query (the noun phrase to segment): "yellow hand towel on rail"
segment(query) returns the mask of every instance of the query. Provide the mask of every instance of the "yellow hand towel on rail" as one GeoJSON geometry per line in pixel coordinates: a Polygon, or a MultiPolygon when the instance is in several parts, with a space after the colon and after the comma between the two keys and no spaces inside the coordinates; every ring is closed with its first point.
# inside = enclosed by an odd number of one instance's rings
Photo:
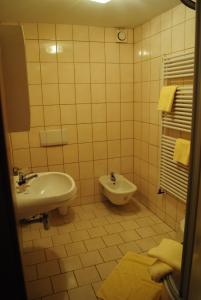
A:
{"type": "Polygon", "coordinates": [[[149,271],[150,273],[151,279],[157,282],[159,282],[168,274],[172,273],[175,270],[172,267],[167,264],[162,262],[158,260],[155,263],[149,267],[149,271]]]}
{"type": "Polygon", "coordinates": [[[128,252],[119,263],[108,277],[103,283],[98,291],[97,295],[100,299],[107,300],[146,300],[161,300],[162,288],[163,288],[162,284],[154,282],[151,280],[148,268],[157,260],[150,257],[140,255],[130,252],[128,252]]]}
{"type": "Polygon", "coordinates": [[[160,110],[166,112],[171,112],[174,99],[175,95],[175,94],[177,87],[176,85],[171,85],[173,86],[166,86],[162,87],[160,94],[160,96],[158,106],[158,110],[160,110]]]}
{"type": "Polygon", "coordinates": [[[183,164],[187,166],[188,166],[189,162],[190,154],[190,142],[191,141],[179,138],[175,140],[177,141],[176,142],[174,151],[173,160],[174,160],[183,164]]]}
{"type": "Polygon", "coordinates": [[[158,247],[155,247],[149,250],[148,255],[150,255],[152,257],[156,258],[162,262],[167,264],[174,269],[180,271],[181,269],[181,264],[183,247],[180,243],[173,240],[167,239],[163,239],[158,247]]]}

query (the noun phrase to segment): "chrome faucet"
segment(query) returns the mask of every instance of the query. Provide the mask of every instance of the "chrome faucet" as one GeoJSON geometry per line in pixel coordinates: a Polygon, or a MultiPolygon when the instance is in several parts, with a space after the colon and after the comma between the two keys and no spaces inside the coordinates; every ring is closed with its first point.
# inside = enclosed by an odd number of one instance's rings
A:
{"type": "Polygon", "coordinates": [[[20,172],[19,173],[19,177],[18,182],[17,182],[19,186],[20,186],[27,183],[28,181],[36,177],[38,177],[38,174],[34,174],[31,172],[26,173],[20,172]]]}
{"type": "Polygon", "coordinates": [[[111,172],[110,175],[110,180],[114,183],[112,184],[116,183],[116,178],[114,172],[111,172]]]}

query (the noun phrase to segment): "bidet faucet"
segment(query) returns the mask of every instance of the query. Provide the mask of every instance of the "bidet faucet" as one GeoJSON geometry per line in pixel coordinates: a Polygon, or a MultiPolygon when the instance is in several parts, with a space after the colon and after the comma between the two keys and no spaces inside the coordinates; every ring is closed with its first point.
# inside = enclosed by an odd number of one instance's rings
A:
{"type": "Polygon", "coordinates": [[[28,181],[36,177],[38,177],[38,174],[34,174],[31,172],[26,173],[20,172],[19,173],[19,178],[18,182],[17,182],[19,186],[20,186],[27,183],[28,181]],[[31,176],[28,176],[29,175],[31,176]]]}
{"type": "Polygon", "coordinates": [[[111,172],[110,175],[110,180],[114,183],[116,183],[116,178],[114,172],[111,172]]]}

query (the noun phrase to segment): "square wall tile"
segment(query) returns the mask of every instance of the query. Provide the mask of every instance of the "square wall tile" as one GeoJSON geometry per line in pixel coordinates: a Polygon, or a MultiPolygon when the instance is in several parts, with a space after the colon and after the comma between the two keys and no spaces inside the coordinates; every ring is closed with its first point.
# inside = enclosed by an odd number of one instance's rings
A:
{"type": "Polygon", "coordinates": [[[67,145],[63,147],[64,163],[71,163],[78,162],[78,148],[77,144],[73,144],[71,145],[67,145]]]}
{"type": "Polygon", "coordinates": [[[77,41],[75,42],[74,43],[74,61],[77,62],[89,62],[89,42],[81,42],[77,41]]]}
{"type": "Polygon", "coordinates": [[[39,39],[44,39],[55,40],[55,25],[53,24],[43,24],[42,23],[38,24],[39,39]]]}
{"type": "Polygon", "coordinates": [[[76,84],[75,89],[76,87],[76,103],[90,103],[91,101],[91,91],[90,84],[76,84]]]}
{"type": "Polygon", "coordinates": [[[89,39],[89,30],[88,26],[80,25],[73,25],[73,39],[79,41],[88,41],[89,39]]]}
{"type": "Polygon", "coordinates": [[[93,141],[105,141],[107,138],[107,136],[106,123],[95,123],[91,126],[93,126],[93,141]]]}
{"type": "Polygon", "coordinates": [[[39,45],[37,40],[26,40],[25,45],[26,52],[26,56],[27,62],[38,62],[39,60],[39,45]]]}
{"type": "Polygon", "coordinates": [[[74,84],[59,84],[59,92],[60,100],[60,104],[74,104],[75,102],[75,88],[74,84]]]}
{"type": "Polygon", "coordinates": [[[88,63],[75,63],[75,82],[78,83],[90,83],[90,68],[88,63]]]}
{"type": "Polygon", "coordinates": [[[37,84],[38,85],[31,85],[27,86],[29,87],[29,99],[31,107],[33,105],[42,105],[43,101],[42,100],[42,96],[41,85],[37,84]]]}
{"type": "Polygon", "coordinates": [[[41,63],[41,68],[42,82],[45,83],[57,83],[58,81],[57,64],[55,63],[50,63],[46,62],[48,63],[41,63]]]}
{"type": "Polygon", "coordinates": [[[71,41],[57,41],[57,56],[58,62],[73,62],[74,58],[73,49],[73,42],[71,41]]]}
{"type": "Polygon", "coordinates": [[[56,62],[56,60],[57,46],[55,41],[41,40],[39,40],[40,50],[40,61],[43,62],[56,62]]]}
{"type": "Polygon", "coordinates": [[[59,105],[53,105],[49,106],[44,106],[44,116],[45,124],[46,126],[59,125],[61,123],[60,116],[60,109],[59,105]]]}
{"type": "Polygon", "coordinates": [[[106,98],[105,93],[106,93],[105,88],[105,84],[91,84],[91,88],[92,100],[93,103],[100,103],[105,102],[105,96],[106,98]]]}
{"type": "Polygon", "coordinates": [[[41,82],[40,65],[39,63],[34,63],[34,62],[32,63],[27,63],[27,67],[28,79],[28,83],[31,84],[40,84],[41,82]]]}
{"type": "Polygon", "coordinates": [[[104,43],[96,42],[91,42],[90,45],[90,61],[93,62],[105,62],[105,50],[104,43]]]}
{"type": "Polygon", "coordinates": [[[89,29],[89,37],[90,41],[103,42],[104,42],[104,29],[105,28],[101,27],[90,26],[89,29]]]}
{"type": "Polygon", "coordinates": [[[95,123],[102,122],[106,122],[106,104],[104,103],[100,103],[102,104],[92,104],[92,121],[95,123]]]}
{"type": "Polygon", "coordinates": [[[36,23],[23,23],[22,26],[23,26],[23,30],[25,38],[26,39],[38,39],[38,30],[37,26],[38,27],[36,23]]]}
{"type": "Polygon", "coordinates": [[[78,124],[85,123],[90,123],[91,121],[91,104],[77,104],[76,108],[77,112],[77,122],[78,124]]]}
{"type": "Polygon", "coordinates": [[[74,75],[75,77],[74,64],[72,63],[58,63],[58,77],[59,83],[74,83],[75,80],[74,75]]]}
{"type": "Polygon", "coordinates": [[[47,154],[46,149],[42,148],[32,148],[30,149],[31,159],[31,163],[32,167],[37,167],[46,166],[47,164],[47,154]]]}
{"type": "Polygon", "coordinates": [[[91,69],[91,83],[104,83],[105,81],[105,64],[101,63],[91,63],[90,67],[91,69]]]}
{"type": "Polygon", "coordinates": [[[32,106],[30,109],[31,123],[31,127],[35,127],[42,126],[44,125],[43,108],[42,106],[32,106]]]}
{"type": "Polygon", "coordinates": [[[72,25],[62,24],[56,24],[56,36],[57,40],[63,40],[61,41],[68,40],[72,40],[72,25]]]}
{"type": "Polygon", "coordinates": [[[51,147],[47,148],[47,153],[48,165],[56,165],[63,164],[63,152],[61,147],[51,147]]]}
{"type": "Polygon", "coordinates": [[[92,140],[92,128],[91,124],[81,124],[77,126],[78,130],[78,142],[80,143],[91,142],[92,140]]]}
{"type": "Polygon", "coordinates": [[[42,85],[43,99],[43,104],[46,105],[51,105],[58,104],[59,102],[59,94],[58,85],[56,84],[44,84],[42,85]]]}
{"type": "Polygon", "coordinates": [[[76,106],[74,105],[61,105],[61,124],[76,124],[76,106]]]}

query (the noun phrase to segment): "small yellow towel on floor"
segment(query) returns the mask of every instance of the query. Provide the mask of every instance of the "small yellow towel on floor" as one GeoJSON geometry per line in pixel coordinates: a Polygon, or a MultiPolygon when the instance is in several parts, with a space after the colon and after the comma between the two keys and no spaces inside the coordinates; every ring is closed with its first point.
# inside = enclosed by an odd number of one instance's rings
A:
{"type": "Polygon", "coordinates": [[[162,87],[160,94],[160,96],[158,106],[158,110],[160,110],[166,112],[171,112],[174,99],[175,95],[175,94],[177,87],[176,85],[171,85],[173,86],[166,86],[162,87]]]}
{"type": "Polygon", "coordinates": [[[163,288],[163,285],[159,283],[156,283],[151,280],[148,268],[156,261],[156,259],[136,254],[132,252],[128,252],[119,263],[108,277],[103,283],[98,291],[97,295],[100,299],[107,300],[146,300],[160,300],[163,288]]]}
{"type": "Polygon", "coordinates": [[[176,161],[181,163],[187,166],[188,166],[189,162],[190,154],[190,142],[191,141],[179,138],[175,140],[177,141],[176,142],[175,146],[173,159],[176,161]]]}
{"type": "Polygon", "coordinates": [[[173,272],[174,270],[171,266],[167,265],[167,264],[157,260],[154,264],[149,267],[149,271],[150,273],[151,279],[157,282],[159,282],[168,274],[173,272]]]}
{"type": "Polygon", "coordinates": [[[181,264],[183,247],[181,244],[173,240],[167,239],[163,239],[158,247],[155,247],[149,250],[148,255],[150,255],[152,257],[156,258],[162,262],[166,263],[167,264],[174,269],[180,271],[181,269],[181,264]]]}

